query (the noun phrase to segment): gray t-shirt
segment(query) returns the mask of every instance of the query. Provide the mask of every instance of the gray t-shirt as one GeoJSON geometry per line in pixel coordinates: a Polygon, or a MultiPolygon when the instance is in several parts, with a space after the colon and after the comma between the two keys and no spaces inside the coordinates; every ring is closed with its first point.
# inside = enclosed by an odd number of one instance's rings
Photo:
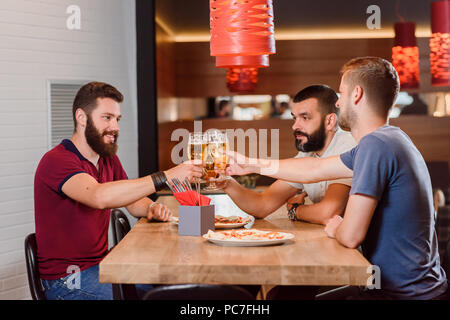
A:
{"type": "MultiPolygon", "coordinates": [[[[335,134],[332,140],[323,154],[319,156],[314,152],[299,152],[295,158],[310,157],[319,158],[323,158],[338,155],[343,153],[351,149],[356,146],[356,143],[350,132],[348,132],[338,129],[335,134]]],[[[348,179],[341,179],[317,182],[318,183],[304,184],[285,181],[290,185],[298,189],[303,189],[307,193],[309,198],[313,203],[317,203],[321,201],[324,196],[326,191],[331,184],[338,183],[344,184],[348,186],[352,186],[352,178],[348,179]]]]}
{"type": "Polygon", "coordinates": [[[363,137],[355,148],[341,155],[342,162],[353,171],[353,184],[349,195],[360,194],[376,198],[378,202],[365,238],[361,246],[364,256],[374,265],[379,266],[381,273],[381,289],[387,295],[401,299],[431,299],[445,292],[447,288],[446,274],[440,265],[435,228],[435,220],[431,181],[424,159],[406,134],[397,127],[386,125],[363,137]]]}

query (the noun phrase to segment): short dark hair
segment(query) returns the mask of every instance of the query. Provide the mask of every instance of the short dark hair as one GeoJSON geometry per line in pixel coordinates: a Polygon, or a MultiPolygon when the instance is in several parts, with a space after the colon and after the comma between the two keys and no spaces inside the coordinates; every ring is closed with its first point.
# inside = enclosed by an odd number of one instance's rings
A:
{"type": "Polygon", "coordinates": [[[339,114],[339,110],[336,106],[336,104],[338,97],[335,91],[327,85],[320,84],[318,85],[312,85],[305,88],[298,92],[293,98],[293,102],[296,103],[306,100],[310,98],[314,98],[318,100],[319,112],[324,116],[331,113],[339,114]]]}
{"type": "Polygon", "coordinates": [[[397,72],[391,63],[384,59],[377,57],[360,57],[349,60],[342,68],[341,73],[343,77],[345,75],[346,79],[353,90],[354,86],[358,85],[362,87],[367,97],[367,100],[374,109],[375,113],[383,117],[387,117],[389,110],[393,105],[397,97],[400,87],[399,78],[397,72]]]}
{"type": "Polygon", "coordinates": [[[114,87],[106,83],[100,82],[91,82],[82,86],[77,93],[73,103],[73,111],[74,130],[76,130],[76,118],[75,114],[77,109],[82,109],[88,116],[97,105],[97,98],[110,98],[119,103],[123,102],[123,95],[114,87]]]}

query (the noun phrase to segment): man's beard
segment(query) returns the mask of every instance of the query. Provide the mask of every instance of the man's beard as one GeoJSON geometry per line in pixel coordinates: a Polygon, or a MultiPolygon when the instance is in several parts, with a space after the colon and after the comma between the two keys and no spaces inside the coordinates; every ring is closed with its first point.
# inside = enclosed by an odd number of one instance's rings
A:
{"type": "Polygon", "coordinates": [[[350,106],[349,106],[343,111],[341,110],[338,123],[340,127],[341,128],[346,131],[351,131],[351,129],[354,125],[356,122],[356,117],[357,119],[356,113],[352,110],[350,106]]]}
{"type": "Polygon", "coordinates": [[[105,131],[102,133],[100,133],[93,123],[91,118],[88,114],[87,120],[85,134],[86,139],[89,146],[98,154],[102,157],[109,157],[116,154],[118,147],[117,143],[118,137],[118,131],[105,131]],[[115,137],[115,141],[112,143],[105,143],[103,139],[104,135],[112,135],[115,137]]]}
{"type": "Polygon", "coordinates": [[[326,138],[325,125],[323,120],[321,121],[321,125],[316,131],[309,135],[299,130],[294,131],[295,140],[295,144],[298,151],[305,152],[319,151],[324,147],[326,138]],[[297,139],[296,135],[302,135],[307,138],[307,142],[302,144],[300,139],[297,139]]]}

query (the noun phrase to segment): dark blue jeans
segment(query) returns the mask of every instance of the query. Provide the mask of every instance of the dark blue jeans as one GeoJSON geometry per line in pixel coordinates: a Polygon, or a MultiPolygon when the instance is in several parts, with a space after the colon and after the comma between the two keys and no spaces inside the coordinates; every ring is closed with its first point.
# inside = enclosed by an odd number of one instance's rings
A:
{"type": "MultiPolygon", "coordinates": [[[[72,274],[56,280],[42,280],[45,291],[46,298],[49,300],[113,300],[112,284],[102,283],[99,282],[99,266],[97,265],[82,271],[77,274],[72,274]],[[79,281],[75,280],[76,277],[79,281]]],[[[145,293],[153,287],[150,285],[136,285],[136,290],[139,298],[142,298],[145,293]]]]}

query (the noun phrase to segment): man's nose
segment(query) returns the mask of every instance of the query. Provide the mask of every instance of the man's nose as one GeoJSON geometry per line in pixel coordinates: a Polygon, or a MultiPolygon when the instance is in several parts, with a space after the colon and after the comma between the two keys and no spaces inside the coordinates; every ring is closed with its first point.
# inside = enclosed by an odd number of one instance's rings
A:
{"type": "Polygon", "coordinates": [[[295,120],[293,126],[292,124],[292,128],[294,131],[299,130],[301,131],[298,121],[299,120],[295,120]]]}
{"type": "Polygon", "coordinates": [[[119,131],[120,129],[119,122],[117,120],[113,120],[112,122],[111,120],[111,124],[110,129],[113,131],[119,131]]]}

